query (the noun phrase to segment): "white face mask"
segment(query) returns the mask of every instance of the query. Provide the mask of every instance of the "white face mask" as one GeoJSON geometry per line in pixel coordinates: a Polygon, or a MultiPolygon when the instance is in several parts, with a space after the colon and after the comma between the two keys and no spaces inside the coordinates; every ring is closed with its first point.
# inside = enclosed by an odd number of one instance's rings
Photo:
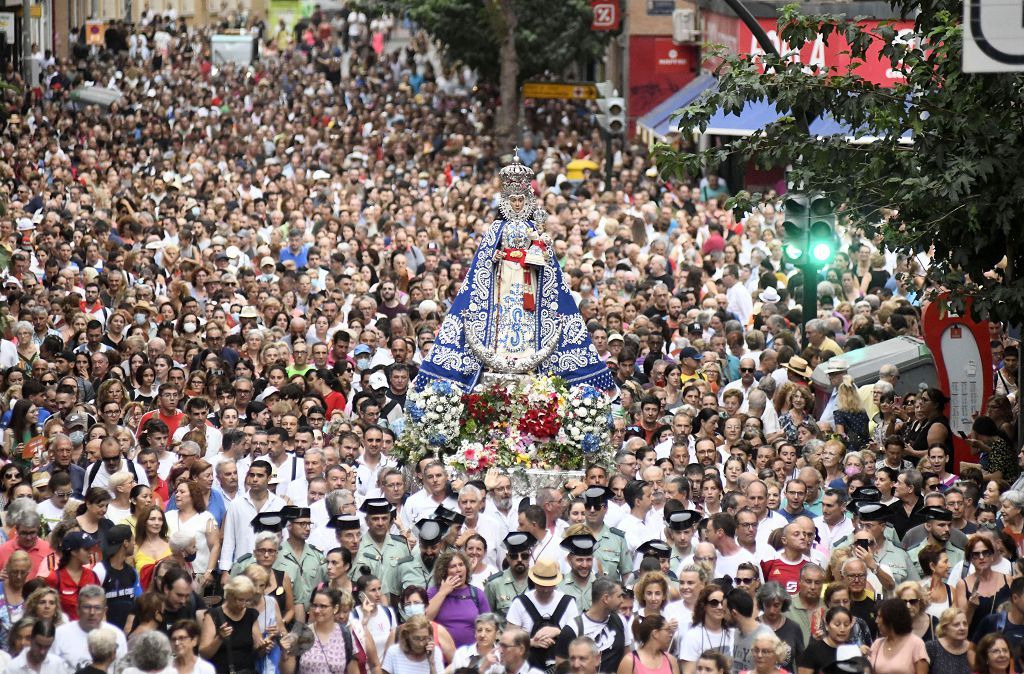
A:
{"type": "Polygon", "coordinates": [[[195,333],[197,329],[197,325],[194,323],[186,323],[182,326],[185,333],[195,333]]]}
{"type": "Polygon", "coordinates": [[[135,313],[134,316],[135,322],[139,325],[144,325],[148,318],[148,314],[144,313],[135,313]]]}

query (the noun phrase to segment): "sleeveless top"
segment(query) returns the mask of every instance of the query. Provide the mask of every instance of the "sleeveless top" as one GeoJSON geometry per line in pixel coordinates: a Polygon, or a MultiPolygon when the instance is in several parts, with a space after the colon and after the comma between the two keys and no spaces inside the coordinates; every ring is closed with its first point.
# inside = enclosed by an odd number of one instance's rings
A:
{"type": "Polygon", "coordinates": [[[951,653],[936,639],[925,643],[925,648],[930,660],[930,671],[946,674],[969,674],[972,670],[968,663],[967,652],[958,655],[951,653]]]}
{"type": "Polygon", "coordinates": [[[231,636],[227,640],[222,640],[219,649],[210,660],[218,672],[240,672],[244,670],[255,670],[256,654],[252,636],[253,628],[259,617],[257,610],[253,608],[246,608],[244,613],[240,620],[234,620],[225,614],[222,607],[217,607],[209,611],[215,625],[228,624],[233,628],[231,636]]]}
{"type": "Polygon", "coordinates": [[[649,668],[645,666],[635,650],[631,654],[632,654],[634,674],[672,674],[672,669],[667,655],[663,653],[662,656],[661,665],[656,669],[649,668]]]}
{"type": "MultiPolygon", "coordinates": [[[[979,596],[979,602],[973,614],[969,629],[969,637],[972,641],[976,641],[977,635],[975,635],[975,631],[983,619],[996,611],[996,607],[1009,600],[1010,596],[1010,586],[1007,578],[1004,574],[1004,585],[999,588],[993,596],[979,596]]],[[[971,589],[965,585],[966,598],[969,600],[972,595],[971,589]]]]}

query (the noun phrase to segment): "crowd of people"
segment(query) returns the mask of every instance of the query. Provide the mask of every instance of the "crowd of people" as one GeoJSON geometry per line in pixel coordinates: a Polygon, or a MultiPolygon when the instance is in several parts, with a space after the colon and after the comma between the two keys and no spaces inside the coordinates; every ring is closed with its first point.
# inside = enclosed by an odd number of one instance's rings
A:
{"type": "Polygon", "coordinates": [[[715,174],[688,182],[661,180],[644,146],[616,142],[613,177],[568,174],[572,159],[603,160],[604,145],[585,105],[550,102],[530,110],[516,157],[536,172],[535,193],[549,215],[544,225],[592,340],[618,385],[610,434],[615,462],[523,498],[499,469],[477,476],[450,475],[441,460],[400,467],[390,453],[403,428],[406,397],[487,226],[497,217],[498,170],[514,152],[493,140],[494,94],[465,68],[441,63],[422,34],[395,51],[359,12],[329,19],[318,12],[296,30],[262,31],[260,60],[248,69],[213,63],[207,33],[159,17],[118,37],[118,48],[41,61],[41,80],[2,89],[6,122],[0,141],[0,294],[0,456],[0,670],[18,674],[133,672],[301,674],[699,674],[855,672],[1009,674],[1024,665],[1024,457],[1016,431],[1018,345],[998,323],[991,326],[994,392],[968,438],[977,463],[955,463],[947,397],[939,389],[901,386],[899,366],[886,363],[868,383],[850,378],[847,353],[899,336],[920,336],[928,256],[899,256],[847,225],[842,249],[816,279],[806,279],[783,260],[779,205],[771,199],[740,219],[722,207],[731,188],[715,174]],[[68,92],[84,82],[117,89],[123,98],[107,108],[72,101],[68,92]],[[796,301],[808,282],[816,283],[820,316],[804,325],[796,301]],[[812,370],[823,364],[830,386],[812,383],[812,370]]]}

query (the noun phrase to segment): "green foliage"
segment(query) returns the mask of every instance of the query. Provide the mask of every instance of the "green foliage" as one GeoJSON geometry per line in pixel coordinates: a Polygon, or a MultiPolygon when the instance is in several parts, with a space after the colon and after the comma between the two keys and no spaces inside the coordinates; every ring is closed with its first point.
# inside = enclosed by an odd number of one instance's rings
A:
{"type": "MultiPolygon", "coordinates": [[[[750,58],[722,53],[718,90],[678,113],[679,128],[703,130],[718,108],[737,113],[746,101],[766,100],[791,113],[767,127],[762,134],[734,140],[727,145],[700,153],[678,153],[666,146],[656,148],[658,166],[664,176],[696,175],[703,166],[717,166],[732,155],[754,160],[760,167],[792,165],[791,180],[805,189],[826,192],[836,204],[845,204],[844,215],[869,236],[882,235],[888,248],[912,254],[934,248],[934,260],[928,274],[933,282],[952,291],[958,301],[972,295],[977,314],[1016,324],[1024,323],[1024,255],[1019,220],[1024,211],[1024,174],[1019,165],[1024,152],[1024,76],[1015,74],[966,74],[961,71],[962,33],[959,23],[963,4],[953,0],[893,0],[894,9],[907,16],[915,15],[916,41],[899,40],[892,26],[883,25],[873,34],[883,42],[881,52],[868,52],[873,36],[851,19],[839,15],[802,16],[793,5],[783,9],[779,22],[779,36],[796,50],[821,33],[826,40],[842,34],[850,43],[851,69],[846,72],[808,72],[804,65],[764,56],[765,72],[750,58]],[[861,79],[851,71],[867,59],[883,59],[904,76],[906,81],[888,89],[861,79]],[[842,137],[810,138],[797,119],[812,119],[822,112],[856,130],[857,144],[842,137]],[[898,140],[908,131],[914,135],[912,145],[898,140]],[[992,272],[1005,255],[1005,269],[992,272]]],[[[760,198],[759,194],[740,193],[728,204],[742,213],[760,198]]]]}
{"type": "MultiPolygon", "coordinates": [[[[592,14],[588,0],[513,0],[517,19],[516,44],[520,65],[520,79],[525,80],[548,71],[558,73],[575,62],[591,60],[601,55],[608,38],[607,34],[595,33],[590,30],[592,14]]],[[[447,55],[476,69],[486,81],[497,83],[499,79],[499,37],[503,32],[503,22],[497,0],[390,0],[407,12],[411,18],[444,45],[447,55]]]]}

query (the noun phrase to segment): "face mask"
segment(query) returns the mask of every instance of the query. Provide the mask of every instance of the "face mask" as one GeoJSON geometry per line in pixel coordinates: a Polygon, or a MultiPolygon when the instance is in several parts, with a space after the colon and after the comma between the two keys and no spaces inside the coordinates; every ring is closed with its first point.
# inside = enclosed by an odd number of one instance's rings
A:
{"type": "Polygon", "coordinates": [[[624,284],[624,288],[627,292],[631,292],[631,293],[636,291],[637,286],[635,282],[627,282],[624,284]]]}
{"type": "Polygon", "coordinates": [[[860,468],[854,465],[849,465],[843,470],[847,476],[852,476],[857,474],[862,471],[860,468]]]}
{"type": "Polygon", "coordinates": [[[195,561],[197,557],[197,551],[195,551],[190,554],[185,556],[184,558],[187,562],[191,563],[195,561]]]}
{"type": "Polygon", "coordinates": [[[360,370],[365,370],[368,366],[370,361],[366,358],[361,358],[356,361],[357,368],[360,370]]]}
{"type": "Polygon", "coordinates": [[[201,209],[198,207],[194,207],[191,209],[191,213],[194,217],[198,218],[199,217],[201,213],[201,209]]]}
{"type": "Polygon", "coordinates": [[[69,434],[69,436],[73,444],[73,445],[77,446],[82,444],[84,442],[85,434],[83,431],[74,431],[69,434]]]}
{"type": "Polygon", "coordinates": [[[425,606],[422,604],[412,604],[404,607],[404,612],[407,618],[412,616],[423,615],[425,612],[425,606]]]}
{"type": "Polygon", "coordinates": [[[979,522],[977,526],[981,529],[992,530],[996,530],[996,524],[993,522],[979,522]]]}
{"type": "Polygon", "coordinates": [[[144,313],[135,313],[134,316],[135,322],[139,325],[144,325],[148,317],[148,315],[144,313]]]}
{"type": "Polygon", "coordinates": [[[197,325],[194,323],[186,323],[182,326],[185,333],[195,333],[197,329],[197,325]]]}
{"type": "Polygon", "coordinates": [[[427,188],[429,184],[428,180],[424,179],[419,179],[418,184],[419,188],[423,189],[427,188]]]}

